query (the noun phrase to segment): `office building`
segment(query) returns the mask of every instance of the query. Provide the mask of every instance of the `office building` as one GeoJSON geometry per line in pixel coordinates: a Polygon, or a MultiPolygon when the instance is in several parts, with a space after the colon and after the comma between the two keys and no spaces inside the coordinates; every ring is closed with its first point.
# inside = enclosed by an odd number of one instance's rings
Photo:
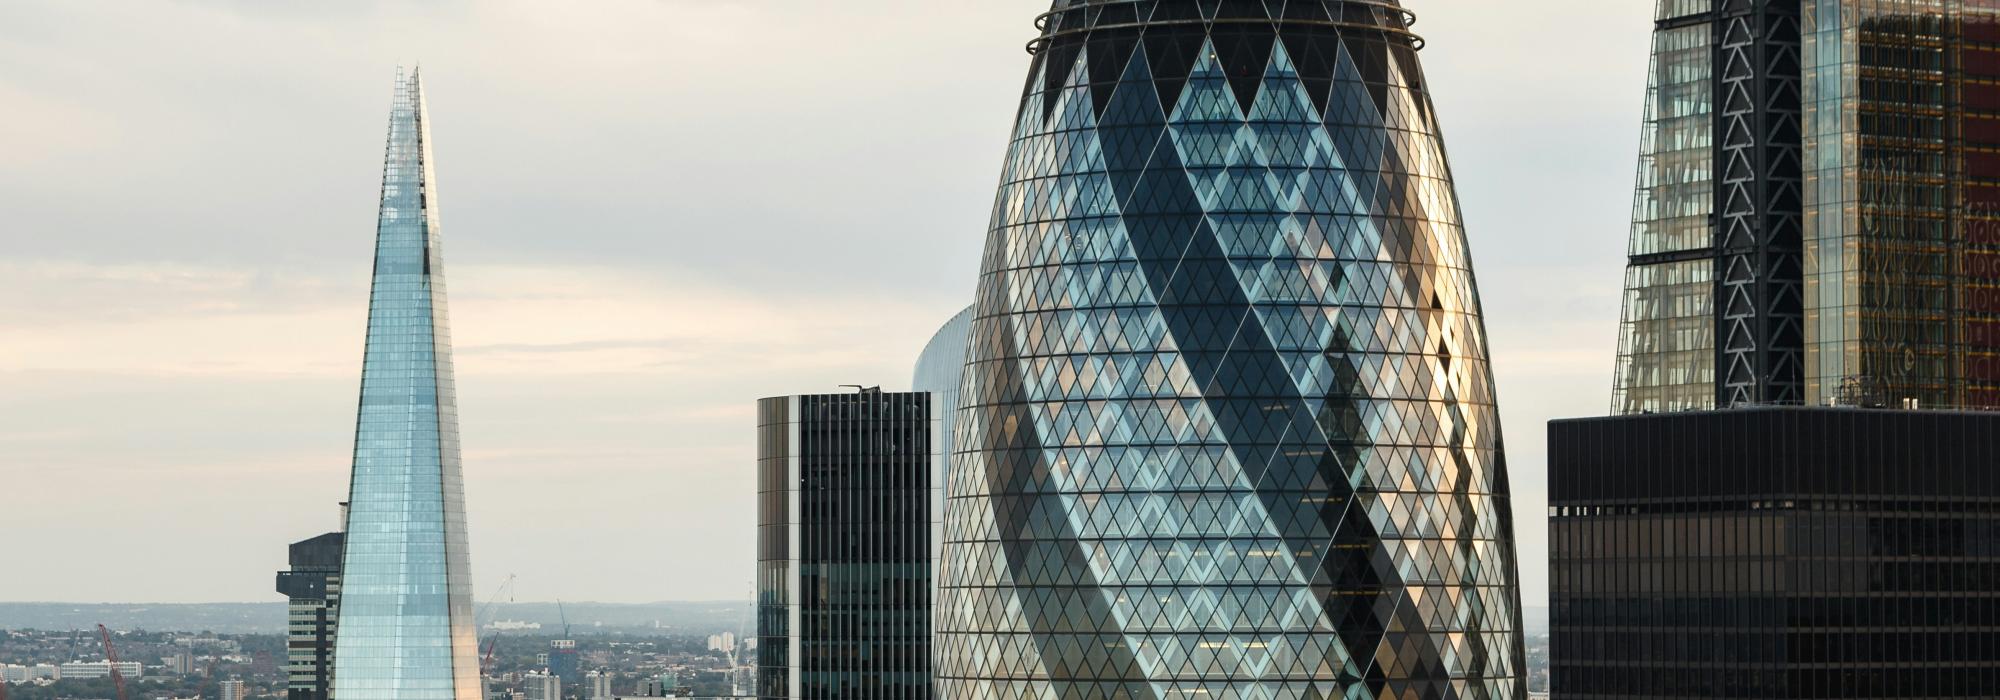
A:
{"type": "MultiPolygon", "coordinates": [[[[62,679],[90,679],[110,677],[113,665],[107,661],[95,662],[70,662],[59,665],[56,677],[62,679]]],[[[120,675],[129,680],[143,677],[143,665],[139,662],[120,662],[115,665],[120,675]]]]}
{"type": "Polygon", "coordinates": [[[219,700],[245,700],[245,682],[239,679],[229,679],[218,682],[219,694],[219,700]]]}
{"type": "Polygon", "coordinates": [[[1985,529],[2000,495],[1980,466],[1997,457],[1990,414],[1955,410],[2000,406],[2000,234],[2000,41],[2000,2],[1663,0],[1658,6],[1614,398],[1611,417],[1550,423],[1553,573],[1552,695],[1556,698],[1683,698],[1988,697],[2000,679],[2000,648],[1989,642],[1985,529]]]}
{"type": "MultiPolygon", "coordinates": [[[[340,578],[344,533],[332,532],[294,543],[289,548],[289,569],[277,573],[276,591],[288,597],[287,660],[287,700],[327,700],[332,687],[333,645],[339,610],[340,578]]],[[[192,672],[191,655],[181,654],[189,661],[178,672],[184,674],[192,672]]]]}
{"type": "Polygon", "coordinates": [[[185,651],[181,651],[161,658],[164,672],[170,675],[188,675],[195,672],[194,656],[190,653],[185,651]]]}
{"type": "Polygon", "coordinates": [[[2000,50],[2000,9],[1989,2],[1954,0],[1659,0],[1632,228],[1613,412],[1638,413],[1770,404],[2000,407],[2000,197],[2000,50]]]}
{"type": "Polygon", "coordinates": [[[23,665],[5,664],[0,666],[0,682],[13,683],[26,683],[29,679],[29,667],[23,665]]]}
{"type": "Polygon", "coordinates": [[[938,456],[933,439],[937,419],[930,394],[863,390],[858,393],[771,398],[759,401],[758,697],[772,700],[931,700],[931,509],[938,456]]]}
{"type": "Polygon", "coordinates": [[[1835,698],[1993,697],[2000,680],[2000,599],[1992,596],[2000,571],[2000,413],[1806,407],[1759,407],[1556,421],[1550,425],[1552,531],[1552,690],[1556,699],[1835,698]]]}
{"type": "Polygon", "coordinates": [[[415,71],[398,76],[389,125],[347,522],[334,662],[334,695],[342,700],[478,700],[481,691],[469,578],[470,570],[436,175],[422,81],[415,71]]]}
{"type": "Polygon", "coordinates": [[[562,682],[560,677],[552,674],[531,672],[522,677],[522,687],[528,700],[562,700],[562,682]]]}
{"type": "Polygon", "coordinates": [[[1440,129],[1421,69],[1413,15],[1391,0],[1259,2],[1058,0],[1043,17],[984,252],[947,496],[937,643],[939,696],[948,700],[1131,698],[1520,698],[1526,695],[1511,508],[1485,330],[1440,129]]]}
{"type": "Polygon", "coordinates": [[[974,309],[967,307],[952,318],[939,329],[920,354],[913,375],[913,391],[931,393],[941,416],[937,440],[941,454],[945,455],[947,466],[952,452],[952,433],[966,358],[974,309]]]}
{"type": "Polygon", "coordinates": [[[611,700],[614,696],[612,689],[614,674],[608,671],[599,669],[584,673],[584,686],[587,700],[611,700]]]}
{"type": "Polygon", "coordinates": [[[553,640],[546,659],[546,665],[550,674],[559,677],[565,685],[574,687],[580,685],[582,678],[577,643],[573,640],[553,640]]]}

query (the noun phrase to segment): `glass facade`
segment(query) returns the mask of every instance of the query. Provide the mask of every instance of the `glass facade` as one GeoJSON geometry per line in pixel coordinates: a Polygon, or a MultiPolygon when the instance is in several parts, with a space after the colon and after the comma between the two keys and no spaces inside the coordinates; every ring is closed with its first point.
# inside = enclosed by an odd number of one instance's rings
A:
{"type": "Polygon", "coordinates": [[[389,125],[347,522],[340,624],[336,635],[334,695],[342,700],[479,700],[481,694],[469,580],[469,562],[436,181],[420,75],[398,76],[389,125]]]}
{"type": "Polygon", "coordinates": [[[1552,697],[1558,700],[1793,699],[1994,697],[2000,680],[2000,602],[1991,589],[2000,576],[2000,471],[2000,413],[1790,407],[1556,421],[1551,424],[1552,697]]]}
{"type": "Polygon", "coordinates": [[[1612,409],[1616,414],[1712,407],[1716,401],[1715,372],[1714,258],[1711,219],[1715,201],[1714,142],[1713,22],[1709,12],[1710,0],[1658,0],[1642,140],[1629,243],[1630,261],[1628,266],[1612,409]]]}
{"type": "Polygon", "coordinates": [[[757,697],[769,700],[931,700],[933,571],[932,514],[936,485],[933,477],[942,458],[932,444],[937,415],[928,393],[887,393],[872,390],[851,394],[766,398],[758,404],[759,485],[757,697]]]}
{"type": "Polygon", "coordinates": [[[2000,407],[2000,331],[2000,223],[2000,73],[2000,3],[1989,0],[1825,0],[1808,4],[1805,38],[1806,213],[1809,397],[1813,402],[1895,406],[1912,399],[1925,406],[2000,407]]]}
{"type": "Polygon", "coordinates": [[[1409,27],[1414,18],[1391,2],[1317,0],[1291,3],[1062,0],[1044,17],[987,239],[947,491],[937,637],[938,695],[949,700],[1289,700],[1309,698],[1525,698],[1511,511],[1484,329],[1449,168],[1409,27]]]}

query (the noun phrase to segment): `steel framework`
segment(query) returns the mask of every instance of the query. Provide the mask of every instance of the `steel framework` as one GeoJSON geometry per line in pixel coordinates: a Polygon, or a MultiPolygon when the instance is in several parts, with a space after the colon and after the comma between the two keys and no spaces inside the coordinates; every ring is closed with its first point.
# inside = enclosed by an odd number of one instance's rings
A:
{"type": "Polygon", "coordinates": [[[1717,347],[1717,407],[1801,403],[1804,384],[1801,81],[1799,0],[1715,0],[1715,161],[1717,169],[1715,220],[1717,347]]]}

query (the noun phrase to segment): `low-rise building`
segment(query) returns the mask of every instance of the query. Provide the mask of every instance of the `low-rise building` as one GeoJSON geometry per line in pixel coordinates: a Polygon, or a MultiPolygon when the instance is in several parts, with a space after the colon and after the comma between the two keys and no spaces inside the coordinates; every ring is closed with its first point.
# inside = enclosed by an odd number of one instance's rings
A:
{"type": "MultiPolygon", "coordinates": [[[[59,668],[59,677],[67,679],[82,679],[103,678],[111,676],[112,664],[106,660],[95,662],[73,662],[62,664],[59,668]]],[[[143,664],[136,662],[119,662],[116,666],[120,674],[127,679],[140,678],[143,674],[143,664]]]]}

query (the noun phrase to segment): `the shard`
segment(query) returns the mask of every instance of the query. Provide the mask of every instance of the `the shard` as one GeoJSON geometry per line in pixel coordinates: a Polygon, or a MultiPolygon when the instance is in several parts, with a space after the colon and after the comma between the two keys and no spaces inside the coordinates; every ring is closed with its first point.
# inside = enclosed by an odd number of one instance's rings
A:
{"type": "Polygon", "coordinates": [[[335,644],[333,697],[345,700],[479,700],[481,695],[469,582],[470,573],[436,178],[421,79],[415,71],[397,79],[388,132],[342,573],[342,608],[335,644]]]}
{"type": "Polygon", "coordinates": [[[948,486],[936,653],[939,695],[947,700],[1252,700],[1526,698],[1514,534],[1487,339],[1449,166],[1408,12],[1392,0],[1057,0],[1027,48],[1034,55],[987,237],[948,486]]]}

